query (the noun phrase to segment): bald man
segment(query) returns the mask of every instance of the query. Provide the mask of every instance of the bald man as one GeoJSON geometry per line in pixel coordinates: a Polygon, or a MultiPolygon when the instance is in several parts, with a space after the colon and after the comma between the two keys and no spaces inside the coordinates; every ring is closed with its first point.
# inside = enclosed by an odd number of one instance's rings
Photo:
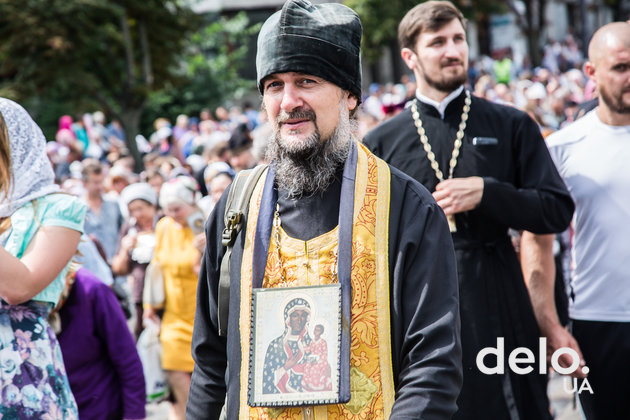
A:
{"type": "Polygon", "coordinates": [[[584,373],[588,373],[588,384],[579,395],[586,419],[623,419],[630,415],[630,292],[630,248],[627,243],[630,236],[630,189],[630,31],[630,23],[616,22],[601,27],[594,35],[589,45],[589,61],[585,66],[585,73],[596,83],[600,99],[599,106],[571,125],[547,137],[551,154],[576,204],[574,223],[575,232],[572,256],[575,269],[571,281],[573,299],[570,303],[569,314],[573,324],[573,334],[581,348],[586,366],[581,368],[584,373]]]}

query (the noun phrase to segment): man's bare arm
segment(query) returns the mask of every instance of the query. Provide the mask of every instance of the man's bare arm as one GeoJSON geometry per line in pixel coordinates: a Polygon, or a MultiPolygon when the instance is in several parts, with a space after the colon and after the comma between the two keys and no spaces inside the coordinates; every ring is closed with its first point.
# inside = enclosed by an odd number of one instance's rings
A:
{"type": "MultiPolygon", "coordinates": [[[[558,317],[554,297],[555,265],[553,253],[554,234],[539,235],[524,231],[522,235],[520,253],[522,270],[526,285],[528,289],[536,318],[542,335],[547,338],[547,358],[550,359],[553,352],[562,347],[567,347],[576,351],[581,359],[580,367],[585,365],[578,343],[570,333],[561,325],[558,317]]],[[[572,360],[566,353],[559,358],[559,364],[563,367],[570,367],[572,360]]],[[[582,378],[586,376],[579,368],[572,376],[582,378]]]]}

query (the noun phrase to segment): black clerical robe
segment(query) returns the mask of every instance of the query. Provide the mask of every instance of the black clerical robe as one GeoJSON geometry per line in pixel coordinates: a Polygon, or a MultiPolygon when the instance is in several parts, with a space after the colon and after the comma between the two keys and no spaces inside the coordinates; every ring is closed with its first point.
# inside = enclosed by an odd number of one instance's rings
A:
{"type": "MultiPolygon", "coordinates": [[[[456,410],[455,402],[461,386],[461,356],[455,259],[444,215],[426,189],[393,167],[391,173],[389,236],[389,268],[392,358],[396,396],[390,419],[449,419],[456,410]]],[[[220,263],[224,250],[221,244],[221,234],[224,228],[223,216],[228,189],[207,221],[206,232],[208,240],[201,267],[192,348],[195,363],[187,408],[187,419],[217,419],[227,393],[229,419],[238,418],[241,354],[239,327],[239,306],[250,302],[240,302],[240,272],[246,229],[238,235],[232,254],[228,338],[218,337],[217,302],[220,263]]],[[[340,182],[338,178],[322,196],[305,197],[296,201],[290,200],[280,191],[278,200],[284,231],[295,238],[306,240],[319,236],[335,227],[339,218],[340,182]]]]}
{"type": "MultiPolygon", "coordinates": [[[[532,374],[518,375],[509,371],[507,357],[515,347],[527,347],[537,356],[539,331],[515,252],[508,238],[508,228],[539,233],[561,232],[568,227],[574,210],[574,205],[551,159],[538,127],[525,113],[511,107],[496,104],[473,96],[460,154],[453,177],[481,176],[485,180],[482,201],[476,209],[455,215],[457,232],[453,234],[459,277],[464,377],[464,384],[459,398],[456,419],[550,419],[546,389],[546,375],[538,374],[537,363],[532,374]],[[476,356],[484,347],[497,347],[497,337],[505,338],[505,374],[489,376],[482,373],[476,365],[476,356]]],[[[364,144],[377,155],[423,184],[430,191],[434,191],[438,181],[422,146],[409,107],[402,112],[365,135],[364,144]]],[[[430,144],[443,173],[448,175],[448,166],[461,117],[465,96],[463,92],[447,106],[443,120],[435,107],[419,102],[418,110],[430,144]]]]}

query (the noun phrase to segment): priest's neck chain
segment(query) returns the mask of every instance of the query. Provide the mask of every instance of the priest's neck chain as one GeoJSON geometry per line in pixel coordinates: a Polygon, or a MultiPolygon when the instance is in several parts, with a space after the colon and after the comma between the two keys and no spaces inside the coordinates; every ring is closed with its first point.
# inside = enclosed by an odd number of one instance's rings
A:
{"type": "MultiPolygon", "coordinates": [[[[280,233],[281,221],[279,209],[279,205],[280,204],[276,203],[276,208],[274,213],[273,224],[273,235],[275,242],[277,254],[278,263],[277,263],[280,274],[280,287],[288,287],[286,280],[285,271],[282,264],[281,249],[280,233]]],[[[331,283],[336,283],[337,281],[338,246],[334,254],[334,260],[331,269],[331,283]]],[[[304,257],[308,258],[308,254],[304,257]]]]}
{"type": "MultiPolygon", "coordinates": [[[[417,99],[415,99],[411,108],[412,116],[421,142],[431,165],[439,182],[444,181],[444,177],[430,145],[418,111],[417,99]]],[[[455,139],[449,166],[448,179],[454,178],[453,176],[463,139],[471,104],[471,98],[470,93],[467,89],[465,92],[466,95],[459,128],[455,139]]],[[[447,216],[449,227],[451,232],[456,232],[455,220],[453,215],[447,216]]]]}

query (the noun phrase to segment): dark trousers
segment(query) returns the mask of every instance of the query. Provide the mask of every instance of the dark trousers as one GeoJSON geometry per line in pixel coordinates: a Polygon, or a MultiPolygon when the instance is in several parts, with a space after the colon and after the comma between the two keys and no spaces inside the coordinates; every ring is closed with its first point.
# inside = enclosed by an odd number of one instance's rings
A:
{"type": "MultiPolygon", "coordinates": [[[[593,395],[586,390],[579,394],[580,402],[587,420],[630,419],[630,322],[607,322],[572,320],[573,335],[578,342],[589,370],[587,379],[593,391],[593,395]]],[[[578,389],[582,385],[579,381],[578,389]]]]}

